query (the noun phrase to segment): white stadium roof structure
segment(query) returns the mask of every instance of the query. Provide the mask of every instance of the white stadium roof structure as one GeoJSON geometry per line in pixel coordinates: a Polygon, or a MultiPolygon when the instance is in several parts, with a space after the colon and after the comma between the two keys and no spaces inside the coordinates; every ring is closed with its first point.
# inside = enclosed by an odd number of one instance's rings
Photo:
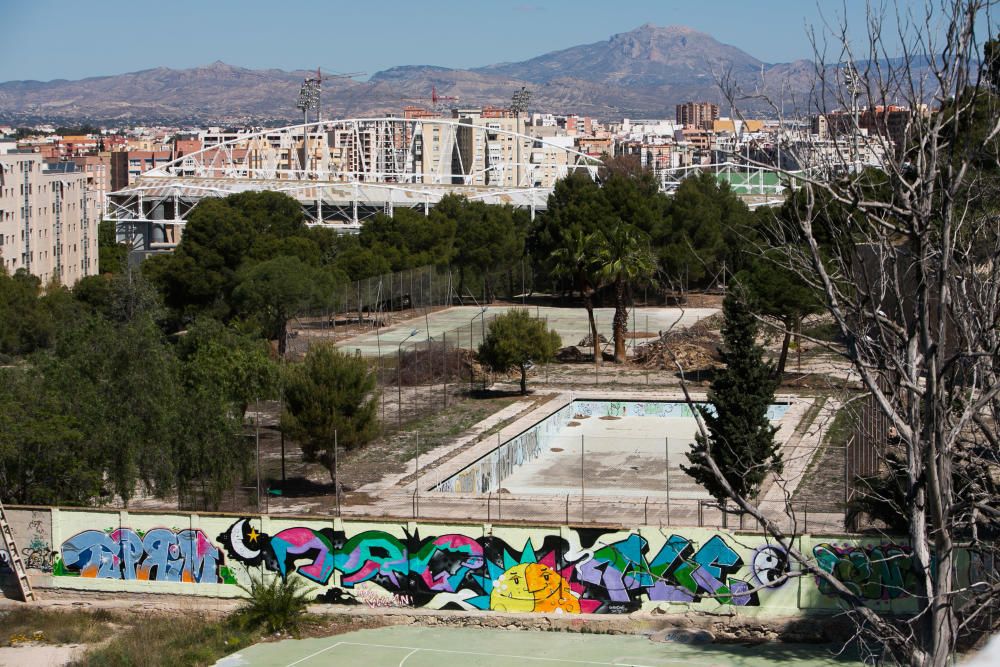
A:
{"type": "Polygon", "coordinates": [[[115,220],[118,236],[140,251],[165,250],[175,246],[188,216],[202,199],[250,191],[277,191],[289,195],[302,205],[308,224],[355,232],[369,216],[403,207],[428,211],[444,196],[452,193],[493,204],[507,204],[536,211],[544,209],[556,180],[580,169],[595,178],[600,160],[544,138],[533,137],[500,128],[500,120],[405,119],[389,117],[322,121],[238,134],[146,172],[128,187],[108,195],[108,217],[115,220]]]}

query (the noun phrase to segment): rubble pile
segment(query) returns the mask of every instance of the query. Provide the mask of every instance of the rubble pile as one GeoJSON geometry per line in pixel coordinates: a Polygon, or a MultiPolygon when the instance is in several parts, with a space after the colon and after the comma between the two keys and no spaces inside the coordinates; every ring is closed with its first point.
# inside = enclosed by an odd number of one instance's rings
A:
{"type": "Polygon", "coordinates": [[[661,332],[659,338],[636,347],[633,361],[644,368],[670,370],[676,369],[678,363],[687,371],[697,371],[718,368],[722,366],[718,348],[721,343],[721,338],[718,332],[712,330],[707,326],[696,325],[687,329],[661,332]]]}
{"type": "MultiPolygon", "coordinates": [[[[593,348],[593,338],[592,334],[589,334],[580,340],[577,346],[582,347],[593,348]]],[[[607,345],[609,341],[604,335],[599,333],[598,336],[599,343],[603,346],[603,345],[607,345]]]]}

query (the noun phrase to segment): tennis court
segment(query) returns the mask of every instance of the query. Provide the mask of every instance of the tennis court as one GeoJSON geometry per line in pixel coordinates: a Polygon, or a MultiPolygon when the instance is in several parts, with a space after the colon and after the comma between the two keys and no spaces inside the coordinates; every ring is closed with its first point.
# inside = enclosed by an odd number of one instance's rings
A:
{"type": "Polygon", "coordinates": [[[779,665],[827,667],[861,664],[835,658],[825,646],[772,643],[754,646],[722,644],[686,644],[674,642],[653,642],[648,637],[628,635],[598,635],[574,633],[399,626],[359,631],[320,639],[289,640],[256,645],[215,663],[219,667],[317,667],[321,665],[356,665],[368,667],[433,667],[473,665],[477,667],[543,667],[602,666],[665,667],[679,665],[695,667],[761,667],[779,665]]]}
{"type": "MultiPolygon", "coordinates": [[[[453,344],[466,347],[477,347],[486,327],[482,326],[483,310],[473,306],[456,306],[398,323],[392,326],[339,341],[337,345],[350,352],[358,351],[365,356],[377,356],[381,354],[395,354],[399,344],[405,341],[413,345],[430,339],[442,341],[442,334],[453,337],[453,344]],[[464,335],[457,335],[455,331],[464,330],[464,335]]],[[[719,311],[711,308],[671,308],[652,307],[637,309],[629,323],[630,330],[656,337],[658,331],[676,327],[685,328],[719,311]]],[[[527,307],[532,315],[544,320],[561,335],[563,345],[574,345],[589,334],[589,325],[585,308],[527,307]]],[[[594,313],[599,332],[610,339],[614,308],[597,308],[594,313]]],[[[504,305],[491,305],[484,311],[487,322],[494,316],[519,307],[504,305]]],[[[641,334],[637,343],[643,342],[641,334]]],[[[629,346],[634,343],[630,337],[629,346]]]]}

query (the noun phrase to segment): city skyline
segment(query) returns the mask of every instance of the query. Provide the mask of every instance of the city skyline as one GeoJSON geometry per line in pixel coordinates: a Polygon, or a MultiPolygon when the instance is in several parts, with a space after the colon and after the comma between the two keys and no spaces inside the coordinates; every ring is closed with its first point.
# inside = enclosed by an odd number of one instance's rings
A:
{"type": "MultiPolygon", "coordinates": [[[[2,0],[0,10],[7,24],[19,26],[0,43],[0,81],[74,79],[116,74],[158,67],[190,68],[218,61],[249,68],[306,69],[318,66],[330,72],[374,72],[400,65],[431,65],[464,68],[519,61],[564,48],[601,41],[644,24],[688,26],[734,46],[768,63],[787,62],[812,56],[807,28],[822,32],[824,21],[838,23],[845,6],[832,9],[786,0],[766,0],[754,3],[723,2],[710,5],[640,0],[618,9],[590,0],[523,3],[504,8],[442,0],[430,0],[420,5],[392,0],[381,4],[375,25],[368,5],[308,2],[283,15],[287,32],[273,23],[274,5],[257,1],[199,3],[183,0],[166,5],[145,5],[117,0],[101,0],[86,15],[67,10],[76,7],[54,0],[25,3],[2,0]],[[89,36],[86,57],[79,56],[83,39],[45,39],[56,34],[89,36]],[[420,40],[422,34],[445,34],[447,39],[420,40]],[[487,39],[490,33],[503,39],[487,39]]],[[[865,2],[846,6],[848,24],[864,30],[865,2]]],[[[904,12],[920,4],[902,2],[904,12]]]]}

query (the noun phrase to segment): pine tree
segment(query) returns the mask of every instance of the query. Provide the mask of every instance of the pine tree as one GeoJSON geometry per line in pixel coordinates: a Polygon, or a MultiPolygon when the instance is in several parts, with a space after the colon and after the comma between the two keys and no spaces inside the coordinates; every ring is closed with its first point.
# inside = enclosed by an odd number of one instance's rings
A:
{"type": "Polygon", "coordinates": [[[688,456],[691,466],[681,466],[685,472],[699,482],[718,500],[723,501],[728,496],[706,462],[708,451],[737,495],[755,499],[767,474],[782,471],[784,463],[773,436],[778,429],[770,424],[767,415],[777,385],[772,364],[763,360],[763,349],[756,343],[757,323],[746,301],[746,296],[733,289],[723,301],[724,324],[722,330],[723,341],[722,358],[727,367],[712,381],[708,394],[709,407],[698,407],[709,434],[707,439],[699,434],[688,456]]]}

